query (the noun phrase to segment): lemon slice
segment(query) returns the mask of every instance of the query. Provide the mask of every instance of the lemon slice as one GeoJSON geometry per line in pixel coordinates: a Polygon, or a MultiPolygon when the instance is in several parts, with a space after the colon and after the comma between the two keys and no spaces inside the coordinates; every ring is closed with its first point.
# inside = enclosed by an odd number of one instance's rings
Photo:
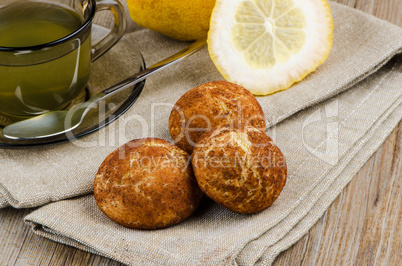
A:
{"type": "Polygon", "coordinates": [[[217,0],[211,17],[210,28],[208,35],[208,47],[211,58],[222,75],[228,80],[244,87],[256,95],[265,95],[289,88],[294,83],[300,80],[313,71],[326,60],[332,46],[333,23],[330,8],[326,0],[217,0]]]}

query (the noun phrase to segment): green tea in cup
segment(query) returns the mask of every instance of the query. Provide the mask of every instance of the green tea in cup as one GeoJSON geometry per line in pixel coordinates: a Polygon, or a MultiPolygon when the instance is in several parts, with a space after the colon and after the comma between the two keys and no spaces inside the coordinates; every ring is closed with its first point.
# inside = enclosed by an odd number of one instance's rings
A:
{"type": "MultiPolygon", "coordinates": [[[[55,1],[22,1],[18,0],[4,6],[0,6],[0,113],[16,117],[28,117],[63,108],[67,105],[83,91],[88,81],[93,58],[90,33],[92,19],[95,12],[95,0],[73,1],[71,5],[62,4],[63,0],[55,1]]],[[[104,39],[107,43],[101,43],[93,49],[98,52],[98,56],[112,46],[123,34],[124,29],[120,29],[117,37],[117,31],[113,31],[104,39]]],[[[125,23],[117,23],[115,27],[125,28],[125,23]]],[[[121,11],[124,20],[124,12],[119,3],[115,3],[121,11]]],[[[101,5],[110,5],[110,1],[100,1],[101,5]]]]}

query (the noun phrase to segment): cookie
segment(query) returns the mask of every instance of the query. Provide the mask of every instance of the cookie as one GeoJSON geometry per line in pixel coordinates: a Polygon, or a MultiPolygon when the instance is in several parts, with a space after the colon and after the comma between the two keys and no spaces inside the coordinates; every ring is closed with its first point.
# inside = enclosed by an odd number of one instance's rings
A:
{"type": "Polygon", "coordinates": [[[211,132],[205,133],[195,148],[192,155],[192,163],[195,175],[199,186],[203,192],[217,203],[233,211],[241,213],[254,213],[263,210],[271,205],[278,197],[286,182],[287,172],[287,168],[285,159],[281,151],[266,134],[254,127],[240,125],[237,127],[222,126],[215,129],[211,132]]]}
{"type": "Polygon", "coordinates": [[[143,229],[154,229],[166,227],[180,222],[189,217],[196,209],[202,197],[202,192],[198,187],[191,167],[188,154],[176,146],[164,140],[155,138],[147,138],[130,141],[107,156],[99,168],[94,181],[94,193],[96,202],[100,210],[115,222],[128,227],[143,229]]]}
{"type": "Polygon", "coordinates": [[[184,94],[176,103],[170,114],[169,121],[169,131],[176,145],[190,154],[202,134],[211,131],[213,127],[221,125],[240,123],[252,126],[264,130],[266,125],[263,111],[260,105],[256,99],[249,91],[238,85],[225,81],[214,81],[206,83],[191,90],[184,94]]]}

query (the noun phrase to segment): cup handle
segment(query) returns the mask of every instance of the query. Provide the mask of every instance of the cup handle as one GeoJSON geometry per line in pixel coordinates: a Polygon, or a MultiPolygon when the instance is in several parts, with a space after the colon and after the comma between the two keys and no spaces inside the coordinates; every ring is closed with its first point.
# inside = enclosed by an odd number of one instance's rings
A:
{"type": "Polygon", "coordinates": [[[112,12],[114,17],[114,26],[110,32],[102,39],[99,42],[92,46],[92,61],[95,61],[114,45],[123,35],[126,29],[126,17],[124,9],[120,2],[117,0],[100,0],[96,2],[96,12],[108,10],[112,12]]]}

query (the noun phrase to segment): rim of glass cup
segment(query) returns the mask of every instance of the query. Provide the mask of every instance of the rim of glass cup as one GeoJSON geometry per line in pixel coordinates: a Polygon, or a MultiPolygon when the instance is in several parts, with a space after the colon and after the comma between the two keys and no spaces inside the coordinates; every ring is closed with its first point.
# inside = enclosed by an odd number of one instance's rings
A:
{"type": "Polygon", "coordinates": [[[73,38],[77,35],[78,35],[88,27],[92,22],[96,9],[96,1],[94,0],[89,0],[92,4],[91,9],[92,7],[92,9],[88,18],[80,27],[73,32],[63,37],[53,41],[47,43],[31,46],[18,47],[14,47],[0,46],[0,51],[9,52],[25,51],[34,50],[40,50],[44,48],[47,48],[55,46],[68,40],[73,38]]]}

